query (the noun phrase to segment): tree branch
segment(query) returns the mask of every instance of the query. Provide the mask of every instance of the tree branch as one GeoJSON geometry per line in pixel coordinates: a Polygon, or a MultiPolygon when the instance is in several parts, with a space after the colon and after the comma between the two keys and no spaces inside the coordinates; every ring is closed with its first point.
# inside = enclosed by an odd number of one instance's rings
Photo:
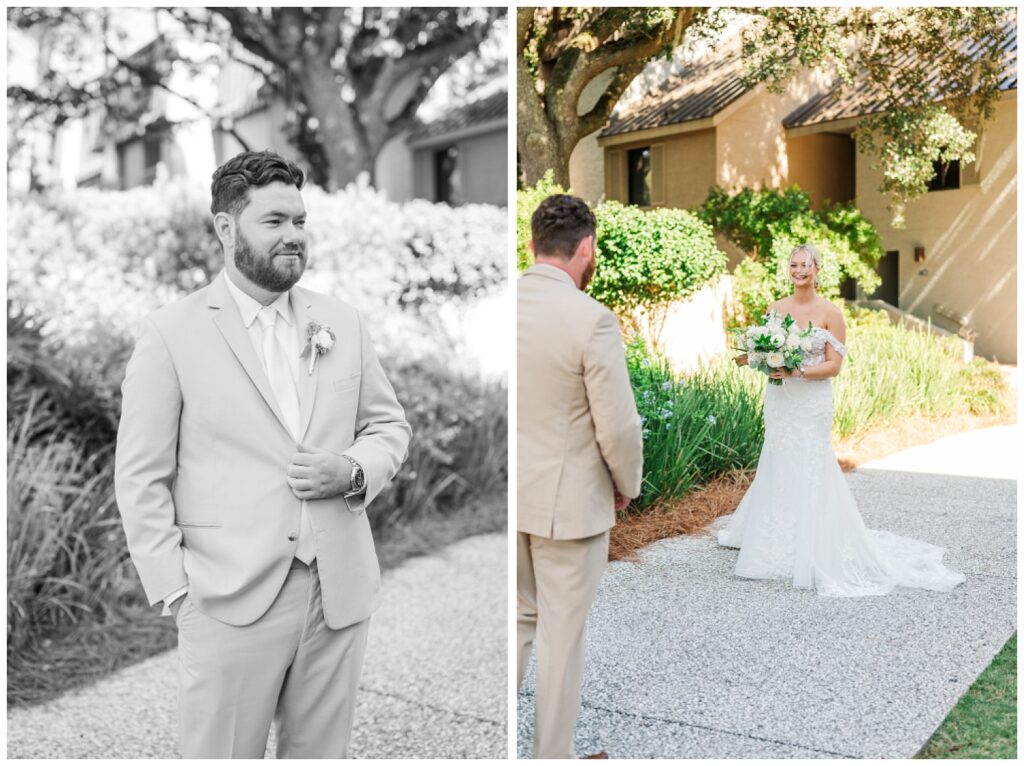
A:
{"type": "Polygon", "coordinates": [[[223,17],[230,25],[235,39],[244,47],[267,61],[287,70],[290,63],[290,56],[280,45],[273,31],[261,16],[246,9],[237,7],[210,8],[223,17]]]}

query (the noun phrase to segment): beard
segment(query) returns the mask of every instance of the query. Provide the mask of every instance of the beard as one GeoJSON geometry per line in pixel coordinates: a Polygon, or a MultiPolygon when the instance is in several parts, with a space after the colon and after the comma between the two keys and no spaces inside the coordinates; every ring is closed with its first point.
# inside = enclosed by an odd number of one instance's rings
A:
{"type": "Polygon", "coordinates": [[[234,262],[240,273],[260,288],[273,292],[285,292],[297,283],[304,272],[307,260],[305,243],[298,243],[275,254],[257,252],[239,230],[237,234],[237,242],[234,254],[234,262]],[[286,253],[299,255],[297,260],[275,258],[286,253]]]}
{"type": "Polygon", "coordinates": [[[590,263],[585,271],[581,276],[580,287],[581,292],[586,290],[594,275],[596,270],[596,260],[595,260],[590,262],[590,263]]]}

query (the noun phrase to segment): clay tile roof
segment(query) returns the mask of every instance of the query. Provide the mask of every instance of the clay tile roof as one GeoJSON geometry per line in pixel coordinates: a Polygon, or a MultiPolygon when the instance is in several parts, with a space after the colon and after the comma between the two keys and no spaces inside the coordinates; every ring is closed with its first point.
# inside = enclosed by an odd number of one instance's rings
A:
{"type": "Polygon", "coordinates": [[[738,47],[732,46],[726,50],[713,53],[690,65],[667,81],[660,89],[649,94],[640,101],[616,107],[607,125],[600,133],[601,137],[609,136],[712,117],[749,90],[742,82],[743,64],[738,47]]]}
{"type": "MultiPolygon", "coordinates": [[[[783,121],[784,128],[794,128],[847,119],[883,111],[885,106],[881,92],[878,88],[866,83],[857,83],[844,92],[838,86],[817,96],[788,115],[783,121]]],[[[1004,76],[999,85],[1000,91],[1013,90],[1017,88],[1016,28],[1015,23],[1003,47],[1004,61],[1004,76]]],[[[894,63],[898,65],[908,62],[911,54],[907,53],[894,63]]],[[[980,46],[973,43],[969,50],[973,56],[977,54],[980,46]]]]}
{"type": "Polygon", "coordinates": [[[507,120],[507,91],[503,89],[491,95],[456,108],[443,117],[427,123],[417,123],[409,137],[409,141],[419,141],[444,135],[477,125],[501,119],[507,120]]]}

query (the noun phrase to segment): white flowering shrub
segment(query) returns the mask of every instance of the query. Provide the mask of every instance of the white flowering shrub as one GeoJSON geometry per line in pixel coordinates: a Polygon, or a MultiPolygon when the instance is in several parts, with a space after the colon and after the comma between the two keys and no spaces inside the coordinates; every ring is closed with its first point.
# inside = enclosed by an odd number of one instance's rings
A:
{"type": "MultiPolygon", "coordinates": [[[[207,190],[174,179],[167,183],[120,192],[85,189],[48,196],[32,195],[8,201],[8,296],[18,310],[39,322],[44,335],[58,335],[67,349],[88,348],[92,354],[109,342],[130,341],[132,331],[141,317],[205,284],[222,268],[222,255],[212,227],[207,190]]],[[[483,205],[451,206],[419,200],[398,204],[370,187],[353,185],[332,195],[314,186],[303,189],[310,237],[310,266],[301,284],[349,301],[364,314],[383,353],[406,349],[420,356],[448,355],[458,343],[459,321],[440,317],[442,305],[450,316],[468,313],[476,301],[497,292],[505,282],[507,213],[499,207],[483,205]]]]}

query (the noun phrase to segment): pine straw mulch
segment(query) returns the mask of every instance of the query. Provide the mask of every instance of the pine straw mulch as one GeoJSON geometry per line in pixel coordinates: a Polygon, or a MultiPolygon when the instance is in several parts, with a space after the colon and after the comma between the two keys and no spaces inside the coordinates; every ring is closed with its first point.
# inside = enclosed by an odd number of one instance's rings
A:
{"type": "Polygon", "coordinates": [[[701,531],[719,517],[733,512],[739,503],[753,479],[754,470],[733,472],[716,478],[704,487],[690,492],[681,499],[658,504],[645,514],[621,516],[611,531],[609,546],[609,560],[635,560],[638,549],[658,540],[701,531]]]}
{"type": "MultiPolygon", "coordinates": [[[[681,499],[660,503],[644,514],[621,514],[615,527],[610,531],[609,560],[636,560],[639,549],[659,540],[703,531],[717,518],[730,514],[735,510],[753,479],[754,470],[733,472],[714,479],[704,487],[694,490],[681,499]]],[[[1000,414],[979,416],[968,413],[959,413],[942,417],[909,417],[859,435],[835,441],[834,446],[841,468],[847,472],[865,463],[908,448],[929,443],[943,437],[969,430],[1016,423],[1016,390],[1012,388],[1004,399],[1005,410],[1000,414]]]]}

